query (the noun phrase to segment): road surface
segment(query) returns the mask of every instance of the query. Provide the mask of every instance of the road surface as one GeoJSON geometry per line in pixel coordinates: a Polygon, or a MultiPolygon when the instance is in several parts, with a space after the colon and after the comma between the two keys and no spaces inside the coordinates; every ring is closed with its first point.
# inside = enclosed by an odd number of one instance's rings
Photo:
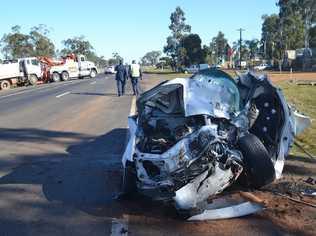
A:
{"type": "MultiPolygon", "coordinates": [[[[117,97],[113,76],[98,75],[95,79],[76,80],[33,87],[15,89],[0,93],[0,236],[23,235],[77,235],[230,235],[237,232],[241,234],[282,235],[283,229],[260,215],[239,219],[212,222],[188,223],[178,219],[170,208],[139,199],[120,201],[114,200],[120,190],[121,170],[120,161],[127,135],[127,117],[130,111],[133,97],[129,88],[126,96],[117,97]]],[[[158,82],[151,82],[146,75],[142,83],[147,89],[158,82]]]]}

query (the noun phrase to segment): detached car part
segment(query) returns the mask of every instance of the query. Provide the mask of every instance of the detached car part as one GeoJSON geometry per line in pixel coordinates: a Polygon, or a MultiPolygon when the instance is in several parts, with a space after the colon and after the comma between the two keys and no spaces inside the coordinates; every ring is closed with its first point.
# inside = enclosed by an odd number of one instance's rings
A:
{"type": "MultiPolygon", "coordinates": [[[[270,183],[276,178],[280,178],[283,169],[285,157],[288,153],[296,133],[300,132],[308,126],[308,117],[293,112],[287,103],[280,89],[274,87],[266,76],[260,76],[250,73],[244,74],[235,79],[222,71],[214,69],[207,69],[200,72],[187,79],[176,79],[164,82],[143,94],[137,101],[137,115],[128,118],[130,137],[122,160],[124,168],[124,187],[126,192],[131,191],[135,188],[138,192],[155,200],[173,202],[178,211],[187,217],[200,214],[208,207],[207,198],[220,193],[238,180],[243,185],[258,188],[270,183]]],[[[256,211],[257,207],[252,207],[248,208],[256,211]]]]}

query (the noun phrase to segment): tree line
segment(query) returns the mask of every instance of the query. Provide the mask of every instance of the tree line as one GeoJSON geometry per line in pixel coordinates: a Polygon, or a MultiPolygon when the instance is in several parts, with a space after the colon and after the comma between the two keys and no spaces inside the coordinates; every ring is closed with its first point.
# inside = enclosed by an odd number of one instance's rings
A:
{"type": "Polygon", "coordinates": [[[21,26],[17,25],[12,27],[10,32],[3,35],[0,41],[1,52],[6,60],[10,60],[19,58],[28,57],[46,56],[51,57],[62,57],[72,53],[85,55],[88,60],[95,62],[97,66],[102,67],[107,66],[110,60],[111,60],[115,62],[119,59],[113,58],[107,60],[102,56],[98,56],[95,52],[93,47],[89,41],[83,36],[79,36],[67,39],[62,41],[63,48],[61,50],[57,50],[53,42],[49,37],[50,31],[46,25],[41,24],[31,28],[29,33],[21,33],[21,26]]]}
{"type": "MultiPolygon", "coordinates": [[[[276,3],[279,8],[279,14],[266,15],[262,16],[262,30],[261,39],[237,40],[230,45],[223,32],[219,31],[217,35],[211,39],[209,44],[202,45],[202,41],[199,35],[191,32],[191,26],[186,22],[185,13],[179,6],[171,14],[169,27],[171,34],[167,37],[163,52],[168,56],[161,59],[175,70],[185,66],[202,63],[215,64],[220,64],[225,61],[235,62],[239,60],[239,56],[241,56],[241,60],[253,63],[254,59],[258,57],[264,60],[273,62],[282,63],[286,50],[294,50],[302,48],[316,48],[316,0],[280,0],[276,3]]],[[[159,51],[153,51],[146,54],[142,59],[143,65],[156,65],[162,53],[159,51]]]]}

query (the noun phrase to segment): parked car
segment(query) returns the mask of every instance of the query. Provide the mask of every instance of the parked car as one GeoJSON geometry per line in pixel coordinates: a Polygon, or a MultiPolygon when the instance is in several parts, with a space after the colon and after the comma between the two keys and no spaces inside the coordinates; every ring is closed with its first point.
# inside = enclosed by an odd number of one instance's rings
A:
{"type": "Polygon", "coordinates": [[[266,76],[259,76],[250,72],[240,75],[235,79],[223,71],[215,69],[203,70],[189,78],[180,78],[164,82],[143,94],[137,101],[137,114],[128,118],[130,138],[122,159],[124,170],[123,186],[125,192],[137,192],[153,199],[170,203],[185,217],[189,217],[203,214],[214,207],[207,203],[208,199],[220,193],[232,185],[238,186],[237,179],[243,187],[260,188],[281,177],[285,160],[294,141],[294,136],[300,133],[311,124],[309,118],[292,110],[279,88],[274,87],[266,76]]]}
{"type": "Polygon", "coordinates": [[[115,68],[115,66],[108,66],[105,70],[105,74],[115,74],[116,73],[115,68]]]}
{"type": "Polygon", "coordinates": [[[263,63],[264,64],[261,64],[257,66],[254,67],[254,69],[258,71],[262,71],[267,69],[271,67],[267,64],[263,63]]]}
{"type": "Polygon", "coordinates": [[[217,64],[213,64],[210,68],[221,69],[221,65],[217,64]]]}
{"type": "Polygon", "coordinates": [[[189,67],[185,67],[183,70],[184,73],[189,73],[193,74],[199,72],[201,70],[208,69],[209,67],[209,65],[207,64],[200,64],[196,65],[193,65],[189,67]]]}

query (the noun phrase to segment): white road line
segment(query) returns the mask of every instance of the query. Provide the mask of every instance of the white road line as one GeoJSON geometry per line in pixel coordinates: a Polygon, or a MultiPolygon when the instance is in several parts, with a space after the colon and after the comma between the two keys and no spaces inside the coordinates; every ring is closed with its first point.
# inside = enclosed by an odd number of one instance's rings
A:
{"type": "Polygon", "coordinates": [[[136,114],[136,98],[137,97],[133,96],[131,104],[130,112],[130,116],[132,116],[136,114]]]}
{"type": "Polygon", "coordinates": [[[31,91],[29,90],[27,91],[23,91],[11,94],[5,95],[0,97],[0,99],[9,97],[17,95],[27,93],[25,92],[31,91]]]}
{"type": "Polygon", "coordinates": [[[56,98],[59,98],[66,95],[70,94],[70,91],[66,92],[56,96],[56,98]]]}
{"type": "MultiPolygon", "coordinates": [[[[131,103],[130,113],[129,116],[133,116],[136,115],[136,98],[137,97],[133,96],[131,103]]],[[[126,131],[125,143],[124,147],[125,146],[128,144],[130,134],[129,131],[127,133],[126,131]]],[[[128,129],[129,129],[128,125],[127,128],[128,129]]]]}
{"type": "Polygon", "coordinates": [[[90,83],[91,85],[96,84],[96,81],[90,83]]]}
{"type": "Polygon", "coordinates": [[[34,91],[39,91],[52,89],[60,87],[68,84],[73,83],[73,81],[68,81],[70,82],[65,82],[61,84],[56,84],[55,86],[49,85],[51,86],[47,86],[43,85],[45,86],[39,88],[37,87],[32,89],[24,90],[23,91],[10,94],[6,95],[0,96],[0,100],[1,99],[17,95],[23,94],[34,91]]]}
{"type": "Polygon", "coordinates": [[[128,236],[128,219],[113,219],[112,221],[111,236],[128,236]]]}

